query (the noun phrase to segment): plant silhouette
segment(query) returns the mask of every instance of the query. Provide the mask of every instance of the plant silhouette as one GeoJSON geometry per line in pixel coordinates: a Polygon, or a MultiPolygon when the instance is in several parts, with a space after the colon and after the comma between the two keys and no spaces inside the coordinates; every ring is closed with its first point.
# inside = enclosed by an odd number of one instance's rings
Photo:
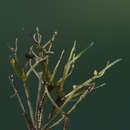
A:
{"type": "Polygon", "coordinates": [[[17,53],[20,48],[18,48],[18,39],[16,39],[14,48],[10,48],[12,55],[10,59],[10,63],[13,69],[13,71],[9,78],[12,87],[14,91],[14,96],[18,97],[17,98],[22,111],[22,114],[25,120],[28,130],[52,130],[56,126],[62,122],[63,122],[63,130],[68,130],[69,122],[70,118],[69,116],[77,107],[83,99],[96,89],[101,87],[105,85],[105,83],[101,84],[102,85],[97,86],[95,80],[101,78],[106,72],[110,68],[122,59],[118,59],[112,62],[108,62],[103,69],[99,71],[95,70],[92,76],[87,80],[80,84],[74,84],[67,93],[65,90],[65,83],[71,75],[75,67],[76,62],[89,48],[93,46],[92,42],[87,48],[77,54],[76,49],[76,42],[75,40],[67,61],[63,67],[63,71],[62,76],[56,79],[57,74],[62,61],[65,50],[62,51],[58,60],[54,68],[50,68],[50,56],[53,56],[54,51],[53,50],[54,41],[58,34],[58,32],[54,32],[51,39],[44,44],[42,40],[42,36],[37,26],[36,33],[32,36],[33,40],[31,45],[28,49],[28,53],[24,53],[26,60],[25,65],[22,65],[18,53],[17,53]],[[32,95],[30,89],[31,89],[30,85],[29,77],[34,74],[38,82],[36,94],[36,101],[32,101],[32,95]],[[22,88],[24,91],[24,98],[20,91],[17,82],[19,80],[23,87],[22,88]],[[46,109],[49,104],[51,104],[51,108],[47,114],[46,109]],[[33,107],[33,102],[35,102],[35,107],[33,107]],[[72,105],[70,106],[70,102],[72,105]]]}

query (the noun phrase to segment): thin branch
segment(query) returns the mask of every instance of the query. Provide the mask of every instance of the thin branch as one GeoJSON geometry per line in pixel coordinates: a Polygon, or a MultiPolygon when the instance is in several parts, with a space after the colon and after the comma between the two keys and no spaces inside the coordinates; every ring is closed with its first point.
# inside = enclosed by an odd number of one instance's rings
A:
{"type": "Polygon", "coordinates": [[[72,74],[75,62],[90,48],[92,47],[94,43],[93,42],[86,48],[82,51],[76,55],[75,54],[74,52],[76,48],[76,41],[74,41],[74,44],[72,48],[67,62],[64,68],[63,74],[62,78],[57,82],[64,84],[64,81],[72,74]]]}
{"type": "Polygon", "coordinates": [[[38,118],[37,114],[38,116],[39,103],[41,94],[42,84],[43,84],[42,77],[42,73],[43,72],[39,73],[39,79],[38,77],[39,82],[38,89],[36,102],[35,115],[35,121],[38,123],[36,124],[39,129],[40,125],[40,124],[37,118],[38,118]]]}
{"type": "Polygon", "coordinates": [[[15,47],[9,47],[10,51],[14,54],[15,57],[17,55],[18,47],[18,38],[16,38],[15,41],[15,47]]]}
{"type": "Polygon", "coordinates": [[[57,63],[54,69],[50,79],[50,82],[52,82],[56,74],[60,63],[64,53],[64,50],[63,50],[57,63]]]}
{"type": "Polygon", "coordinates": [[[27,72],[26,74],[27,78],[33,70],[34,72],[34,68],[38,65],[39,65],[40,62],[44,60],[44,59],[41,58],[40,60],[33,64],[27,72]]]}
{"type": "Polygon", "coordinates": [[[36,32],[33,36],[33,40],[38,44],[40,45],[42,39],[42,35],[39,33],[39,29],[40,28],[36,27],[36,32]]]}
{"type": "Polygon", "coordinates": [[[12,87],[14,91],[14,95],[16,95],[21,108],[23,113],[27,112],[25,111],[25,107],[24,106],[21,98],[18,92],[16,84],[14,79],[14,75],[13,74],[9,76],[9,79],[11,83],[12,87]]]}
{"type": "Polygon", "coordinates": [[[31,53],[36,57],[34,58],[38,58],[36,59],[40,58],[33,50],[33,46],[31,46],[30,49],[31,53]]]}
{"type": "Polygon", "coordinates": [[[63,130],[68,130],[69,124],[69,118],[67,117],[65,117],[64,120],[63,130]]]}
{"type": "Polygon", "coordinates": [[[41,124],[44,120],[43,117],[44,115],[43,114],[45,101],[46,97],[46,93],[44,92],[41,98],[38,108],[38,114],[37,112],[38,120],[38,127],[41,128],[41,124]]]}
{"type": "Polygon", "coordinates": [[[34,112],[33,111],[31,99],[30,100],[29,87],[27,81],[24,81],[23,84],[26,97],[29,111],[30,117],[32,121],[33,125],[34,127],[35,125],[34,116],[34,112]]]}
{"type": "Polygon", "coordinates": [[[83,93],[72,107],[67,113],[68,114],[69,114],[73,111],[75,110],[75,109],[79,104],[86,96],[88,94],[92,92],[95,88],[95,84],[90,84],[90,85],[87,89],[87,91],[86,89],[84,93],[83,91],[83,93]]]}
{"type": "Polygon", "coordinates": [[[24,118],[27,125],[28,130],[35,130],[34,126],[32,122],[28,117],[26,113],[24,113],[22,114],[24,118]]]}
{"type": "Polygon", "coordinates": [[[65,81],[63,80],[67,79],[65,78],[68,77],[68,73],[69,73],[71,67],[71,63],[70,63],[72,59],[74,51],[75,51],[76,45],[76,41],[74,41],[74,44],[72,48],[67,62],[64,68],[63,76],[61,80],[65,81]]]}
{"type": "Polygon", "coordinates": [[[68,63],[72,58],[73,54],[76,48],[76,40],[75,40],[72,48],[68,59],[68,63]]]}
{"type": "Polygon", "coordinates": [[[47,128],[51,129],[56,126],[61,122],[64,120],[65,116],[63,115],[61,118],[50,126],[47,128]]]}
{"type": "Polygon", "coordinates": [[[98,71],[97,75],[92,76],[92,77],[84,82],[80,85],[73,85],[77,87],[73,87],[76,89],[74,89],[69,93],[65,95],[65,98],[72,96],[76,91],[78,91],[84,87],[87,86],[97,79],[102,77],[108,69],[114,65],[122,60],[123,59],[118,59],[114,61],[113,62],[106,65],[106,67],[99,72],[98,71]]]}
{"type": "Polygon", "coordinates": [[[55,39],[58,34],[58,32],[54,32],[51,39],[42,47],[44,49],[48,47],[49,45],[49,52],[51,50],[52,46],[53,43],[55,39]]]}
{"type": "Polygon", "coordinates": [[[30,70],[31,68],[37,78],[40,80],[40,76],[39,72],[38,72],[34,69],[36,68],[32,66],[32,63],[30,59],[29,66],[30,64],[30,70]]]}

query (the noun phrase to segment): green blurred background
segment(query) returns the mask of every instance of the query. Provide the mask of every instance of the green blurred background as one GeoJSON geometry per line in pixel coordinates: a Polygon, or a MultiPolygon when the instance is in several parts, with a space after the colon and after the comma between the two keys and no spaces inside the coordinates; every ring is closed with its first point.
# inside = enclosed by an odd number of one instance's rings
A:
{"type": "Polygon", "coordinates": [[[50,38],[53,31],[58,31],[59,33],[56,43],[57,52],[64,48],[68,51],[73,44],[74,39],[78,41],[78,45],[77,46],[78,50],[84,49],[86,47],[93,41],[95,42],[95,46],[88,51],[88,53],[84,54],[78,63],[75,71],[73,75],[68,84],[79,83],[90,77],[94,69],[101,69],[105,64],[107,60],[114,60],[118,58],[123,58],[123,61],[111,68],[101,82],[103,81],[107,83],[106,87],[99,89],[93,93],[86,99],[82,102],[80,106],[71,116],[71,122],[70,130],[130,130],[130,85],[129,80],[130,70],[129,72],[130,64],[129,60],[130,56],[130,7],[130,2],[127,0],[10,0],[0,0],[0,70],[0,83],[1,81],[0,90],[0,130],[25,130],[25,126],[24,121],[19,113],[20,109],[17,103],[17,99],[11,99],[8,97],[12,94],[12,90],[9,85],[8,76],[10,74],[9,57],[10,54],[7,45],[8,44],[14,45],[13,44],[17,36],[20,40],[20,44],[23,48],[29,45],[29,35],[35,32],[35,27],[38,26],[45,37],[45,39],[50,38]]]}

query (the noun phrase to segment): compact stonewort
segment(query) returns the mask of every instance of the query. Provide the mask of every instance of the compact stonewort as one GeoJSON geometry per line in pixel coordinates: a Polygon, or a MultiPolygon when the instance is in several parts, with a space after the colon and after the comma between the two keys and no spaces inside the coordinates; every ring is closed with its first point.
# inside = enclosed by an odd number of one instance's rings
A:
{"type": "Polygon", "coordinates": [[[89,47],[78,53],[75,52],[76,48],[76,42],[75,40],[66,63],[65,64],[61,64],[65,50],[62,51],[58,60],[54,68],[50,68],[50,56],[52,57],[54,53],[53,46],[55,39],[58,34],[57,32],[54,32],[51,39],[46,42],[48,43],[43,44],[42,37],[41,33],[40,33],[38,28],[36,28],[36,33],[32,37],[33,41],[28,50],[24,55],[26,60],[24,65],[21,64],[21,60],[17,52],[20,49],[18,43],[18,39],[16,39],[15,46],[14,48],[10,48],[12,55],[10,59],[10,64],[12,65],[13,71],[9,77],[12,87],[14,91],[14,96],[16,96],[18,100],[20,107],[22,111],[22,114],[25,120],[28,130],[53,130],[53,128],[61,123],[63,124],[63,130],[68,130],[70,115],[77,107],[83,99],[96,89],[101,87],[105,85],[105,83],[98,86],[96,85],[95,80],[101,78],[105,74],[107,70],[120,61],[122,59],[118,59],[112,62],[108,62],[103,69],[99,71],[95,70],[91,77],[87,80],[80,84],[74,84],[69,90],[65,91],[65,83],[68,79],[72,73],[75,67],[76,62],[81,56],[84,53],[94,44],[92,42],[89,47]],[[29,79],[32,74],[35,76],[34,80],[37,80],[38,84],[36,87],[37,88],[36,95],[36,101],[32,100],[32,96],[31,91],[32,87],[29,79]],[[62,76],[57,79],[56,77],[58,73],[60,65],[63,65],[63,71],[62,76]],[[25,95],[21,94],[18,83],[20,80],[24,94],[25,95]],[[32,105],[35,104],[35,108],[34,105],[32,105]],[[48,106],[49,104],[49,110],[48,106]]]}

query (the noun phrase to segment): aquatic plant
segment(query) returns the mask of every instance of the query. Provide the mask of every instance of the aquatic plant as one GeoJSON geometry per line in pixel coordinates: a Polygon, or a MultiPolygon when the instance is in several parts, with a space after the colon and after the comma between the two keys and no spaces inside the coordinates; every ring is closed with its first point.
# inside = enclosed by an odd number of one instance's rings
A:
{"type": "Polygon", "coordinates": [[[102,77],[106,72],[110,68],[122,59],[118,59],[112,62],[108,62],[102,70],[94,70],[94,72],[90,78],[80,84],[74,84],[70,89],[66,91],[65,83],[71,75],[75,67],[76,62],[89,48],[93,46],[92,42],[87,48],[77,54],[76,49],[76,42],[75,40],[66,63],[64,65],[62,64],[63,56],[66,50],[62,50],[62,51],[58,60],[54,68],[50,68],[50,57],[54,55],[53,46],[55,39],[58,34],[57,32],[54,32],[51,39],[44,44],[42,40],[42,36],[37,27],[36,32],[32,37],[33,40],[32,43],[28,49],[28,52],[23,52],[26,59],[25,64],[20,58],[18,54],[19,47],[17,38],[15,42],[15,47],[10,48],[12,55],[10,58],[10,63],[13,69],[12,73],[9,77],[10,82],[14,91],[14,96],[16,96],[18,100],[19,104],[21,108],[22,114],[26,122],[27,128],[29,130],[52,130],[56,126],[62,122],[63,122],[63,130],[68,130],[68,126],[70,118],[70,114],[75,110],[83,99],[96,89],[104,86],[104,83],[98,86],[96,84],[96,80],[102,77]],[[36,99],[34,102],[31,92],[32,86],[31,88],[31,83],[30,78],[33,74],[36,78],[31,79],[38,81],[37,89],[36,94],[36,99]],[[63,65],[63,72],[61,77],[56,78],[59,70],[60,65],[63,65]],[[20,93],[22,88],[24,91],[24,95],[20,93]],[[23,86],[20,89],[18,82],[23,86]],[[46,107],[49,106],[49,110],[48,107],[46,107]]]}

